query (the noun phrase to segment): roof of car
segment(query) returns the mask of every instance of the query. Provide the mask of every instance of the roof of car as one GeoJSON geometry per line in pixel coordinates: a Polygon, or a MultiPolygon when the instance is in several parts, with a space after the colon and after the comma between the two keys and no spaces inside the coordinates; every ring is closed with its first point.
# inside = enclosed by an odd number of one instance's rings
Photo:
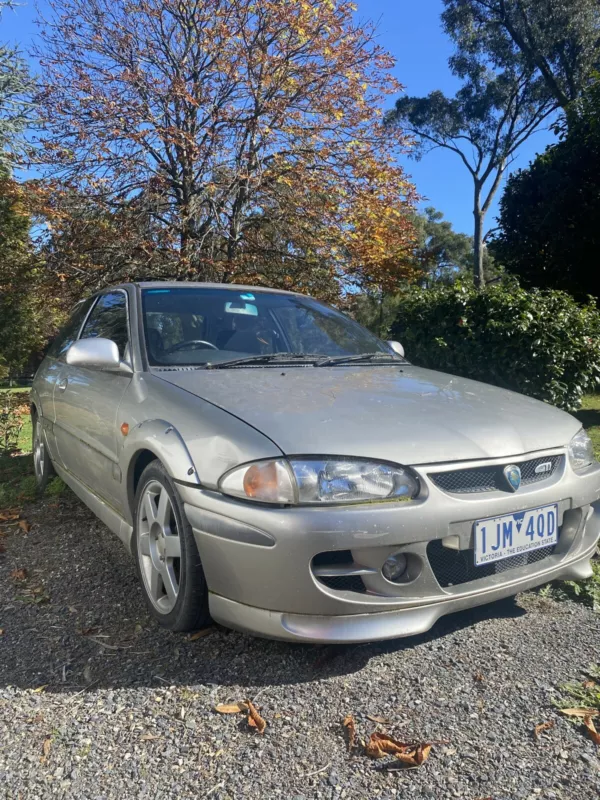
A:
{"type": "Polygon", "coordinates": [[[222,289],[238,291],[249,291],[257,293],[265,292],[289,295],[297,295],[301,293],[293,292],[262,286],[242,285],[238,284],[220,283],[181,281],[142,281],[133,283],[143,289],[154,288],[179,288],[188,287],[212,289],[222,289]]]}

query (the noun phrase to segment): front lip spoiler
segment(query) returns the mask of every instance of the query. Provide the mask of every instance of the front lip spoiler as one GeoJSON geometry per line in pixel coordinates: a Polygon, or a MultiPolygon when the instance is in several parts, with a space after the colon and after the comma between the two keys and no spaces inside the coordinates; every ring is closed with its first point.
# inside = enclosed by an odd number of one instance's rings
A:
{"type": "Polygon", "coordinates": [[[596,544],[586,552],[578,555],[572,560],[524,579],[464,596],[393,611],[337,616],[323,616],[295,614],[252,607],[212,593],[209,596],[210,613],[215,621],[231,628],[267,638],[299,642],[336,644],[371,642],[416,635],[428,631],[442,616],[502,599],[554,580],[582,580],[593,575],[590,560],[596,549],[596,544]]]}

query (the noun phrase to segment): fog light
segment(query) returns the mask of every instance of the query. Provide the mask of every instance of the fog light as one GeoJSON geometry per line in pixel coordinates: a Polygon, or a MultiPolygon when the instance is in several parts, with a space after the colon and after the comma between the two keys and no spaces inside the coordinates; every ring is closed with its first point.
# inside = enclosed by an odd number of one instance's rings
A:
{"type": "Polygon", "coordinates": [[[397,553],[388,557],[382,568],[382,574],[389,582],[398,582],[407,570],[407,557],[401,553],[397,553]]]}

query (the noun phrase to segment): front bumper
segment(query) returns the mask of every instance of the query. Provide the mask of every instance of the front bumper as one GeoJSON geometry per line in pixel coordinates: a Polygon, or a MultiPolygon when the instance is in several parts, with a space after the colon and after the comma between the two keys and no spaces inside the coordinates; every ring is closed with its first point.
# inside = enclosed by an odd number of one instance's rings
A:
{"type": "MultiPolygon", "coordinates": [[[[581,579],[591,574],[590,561],[600,535],[600,464],[581,476],[572,472],[565,458],[560,470],[548,480],[523,488],[517,495],[499,491],[457,496],[440,490],[427,474],[439,471],[440,465],[418,467],[424,489],[421,499],[413,503],[387,503],[339,507],[282,508],[254,505],[189,486],[179,486],[207,578],[211,614],[216,621],[237,629],[272,638],[312,642],[349,642],[372,641],[416,634],[427,630],[443,615],[503,598],[555,579],[581,579]],[[451,536],[461,552],[473,547],[473,521],[559,502],[560,541],[550,555],[534,563],[525,563],[453,585],[441,585],[430,563],[427,545],[451,536]],[[351,582],[322,581],[313,565],[320,556],[350,553],[361,577],[362,591],[355,591],[351,582]],[[381,574],[381,566],[390,553],[405,552],[412,568],[405,584],[390,584],[381,574]]],[[[550,451],[542,456],[565,451],[550,451]]]]}
{"type": "Polygon", "coordinates": [[[580,580],[591,576],[590,559],[594,552],[594,546],[583,558],[511,583],[506,583],[499,587],[461,597],[388,612],[331,616],[292,614],[265,610],[242,604],[217,595],[211,595],[210,604],[211,614],[217,622],[237,630],[269,638],[311,643],[349,643],[384,640],[415,635],[429,630],[441,616],[496,601],[553,580],[580,580]]]}

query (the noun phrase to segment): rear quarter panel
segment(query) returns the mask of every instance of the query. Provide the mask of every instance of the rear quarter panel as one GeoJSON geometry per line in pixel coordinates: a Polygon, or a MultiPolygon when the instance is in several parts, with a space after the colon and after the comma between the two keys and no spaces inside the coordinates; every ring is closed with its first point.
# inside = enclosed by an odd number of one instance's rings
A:
{"type": "Polygon", "coordinates": [[[58,452],[54,436],[53,425],[55,420],[54,397],[54,389],[63,365],[55,359],[46,357],[42,362],[35,375],[30,396],[30,403],[41,417],[47,445],[53,462],[58,460],[58,452]]]}

